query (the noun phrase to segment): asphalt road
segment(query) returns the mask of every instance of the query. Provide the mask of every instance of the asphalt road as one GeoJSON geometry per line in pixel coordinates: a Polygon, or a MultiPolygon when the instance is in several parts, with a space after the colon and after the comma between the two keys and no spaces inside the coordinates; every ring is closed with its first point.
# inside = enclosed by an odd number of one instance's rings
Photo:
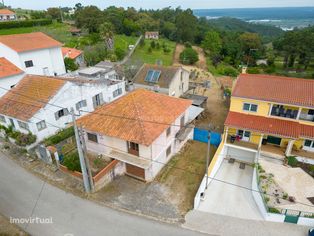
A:
{"type": "Polygon", "coordinates": [[[101,206],[89,201],[75,196],[42,181],[19,166],[13,161],[6,157],[0,152],[0,212],[8,218],[31,218],[52,219],[52,223],[36,223],[20,225],[24,230],[32,235],[52,235],[54,236],[65,235],[69,236],[74,235],[137,235],[137,236],[144,235],[163,235],[183,236],[186,235],[199,235],[198,233],[184,229],[178,226],[162,223],[105,207],[101,206]]]}

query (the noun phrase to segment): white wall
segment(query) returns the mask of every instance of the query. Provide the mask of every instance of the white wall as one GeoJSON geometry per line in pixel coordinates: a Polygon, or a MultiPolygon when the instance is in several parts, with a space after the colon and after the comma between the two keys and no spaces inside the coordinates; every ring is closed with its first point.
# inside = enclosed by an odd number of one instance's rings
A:
{"type": "Polygon", "coordinates": [[[64,62],[62,54],[61,47],[56,47],[52,48],[42,49],[18,53],[6,46],[0,43],[0,57],[4,57],[10,61],[28,74],[45,75],[43,70],[46,66],[48,69],[48,75],[53,77],[55,72],[58,75],[66,74],[64,62]],[[29,61],[27,60],[32,60],[34,66],[26,68],[25,65],[25,61],[29,61]]]}
{"type": "MultiPolygon", "coordinates": [[[[101,93],[103,94],[104,102],[108,103],[124,95],[125,93],[125,81],[119,81],[119,83],[109,86],[102,84],[85,83],[80,85],[72,82],[67,82],[49,102],[54,105],[48,105],[38,111],[28,122],[29,127],[29,131],[24,129],[20,128],[18,124],[17,119],[12,118],[14,122],[16,129],[24,133],[31,132],[37,136],[37,142],[56,133],[60,128],[65,128],[72,120],[71,115],[64,116],[56,120],[55,117],[55,112],[56,112],[62,109],[57,107],[55,105],[66,108],[70,111],[72,106],[77,114],[79,113],[76,109],[76,103],[82,100],[87,100],[87,106],[80,109],[90,112],[94,110],[92,98],[94,95],[101,93]],[[40,120],[45,120],[47,127],[39,132],[36,125],[40,120]],[[117,97],[113,98],[113,91],[121,87],[123,91],[121,95],[117,97]]],[[[11,118],[6,116],[6,126],[9,126],[10,124],[8,119],[11,118]]],[[[82,113],[81,116],[85,115],[87,113],[82,113]]]]}
{"type": "Polygon", "coordinates": [[[0,87],[5,88],[6,90],[0,88],[0,97],[2,97],[7,91],[8,90],[10,90],[12,85],[13,86],[16,85],[25,75],[25,73],[21,73],[21,74],[10,76],[2,78],[0,78],[0,87]]]}
{"type": "Polygon", "coordinates": [[[189,72],[181,68],[180,68],[175,75],[175,77],[172,81],[169,86],[169,96],[173,96],[174,93],[176,98],[182,96],[187,90],[188,92],[189,82],[189,72]]]}
{"type": "Polygon", "coordinates": [[[231,146],[226,145],[227,150],[226,155],[229,155],[230,157],[240,161],[251,163],[255,163],[256,151],[255,152],[247,150],[243,150],[239,148],[233,147],[229,147],[231,146]]]}

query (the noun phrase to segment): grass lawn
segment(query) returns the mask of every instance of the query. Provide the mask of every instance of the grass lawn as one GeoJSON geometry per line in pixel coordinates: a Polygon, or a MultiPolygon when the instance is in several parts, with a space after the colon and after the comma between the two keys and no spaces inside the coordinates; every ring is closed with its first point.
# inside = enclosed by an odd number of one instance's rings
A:
{"type": "Polygon", "coordinates": [[[134,45],[136,43],[137,39],[137,37],[122,35],[115,35],[114,38],[114,43],[115,43],[114,47],[117,48],[128,49],[129,44],[130,45],[134,45]]]}
{"type": "MultiPolygon", "coordinates": [[[[188,211],[193,208],[194,198],[200,184],[205,173],[205,165],[207,149],[207,144],[195,141],[189,141],[181,152],[173,157],[169,162],[162,170],[156,179],[156,181],[166,185],[172,192],[171,201],[174,201],[174,204],[178,204],[182,214],[184,214],[188,211]]],[[[211,146],[211,156],[213,156],[216,151],[216,147],[211,146]]]]}
{"type": "Polygon", "coordinates": [[[166,39],[158,39],[160,40],[154,42],[159,42],[160,46],[160,49],[152,49],[152,52],[148,52],[148,48],[150,47],[151,40],[145,40],[145,45],[143,46],[138,46],[135,51],[131,58],[131,61],[141,61],[144,63],[155,64],[157,60],[161,60],[163,64],[167,66],[172,65],[173,61],[173,56],[175,49],[175,47],[176,43],[166,39]],[[165,54],[162,47],[163,43],[170,49],[170,52],[166,53],[165,54]]]}

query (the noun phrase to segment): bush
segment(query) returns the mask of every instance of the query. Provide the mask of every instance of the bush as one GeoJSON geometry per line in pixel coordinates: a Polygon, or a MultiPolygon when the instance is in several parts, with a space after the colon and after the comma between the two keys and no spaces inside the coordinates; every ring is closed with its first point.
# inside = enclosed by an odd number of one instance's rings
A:
{"type": "Polygon", "coordinates": [[[195,64],[199,59],[198,57],[198,53],[192,48],[186,48],[181,52],[180,57],[180,61],[182,64],[189,65],[195,64]]]}
{"type": "Polygon", "coordinates": [[[81,168],[80,163],[79,156],[77,151],[76,151],[64,156],[63,162],[62,160],[62,165],[66,166],[70,171],[76,171],[81,172],[81,168]]]}
{"type": "Polygon", "coordinates": [[[249,67],[247,70],[248,74],[260,74],[260,70],[258,68],[254,67],[249,67]]]}
{"type": "Polygon", "coordinates": [[[121,60],[125,57],[126,53],[124,49],[120,47],[117,47],[115,50],[115,55],[116,55],[118,60],[121,60]]]}
{"type": "Polygon", "coordinates": [[[74,59],[73,59],[66,57],[64,60],[65,66],[67,71],[74,71],[78,69],[78,65],[75,63],[74,59]]]}
{"type": "Polygon", "coordinates": [[[165,46],[164,48],[163,46],[163,51],[165,54],[170,53],[171,49],[167,46],[165,46]]]}
{"type": "Polygon", "coordinates": [[[152,47],[149,47],[148,49],[148,53],[152,53],[152,47]]]}
{"type": "Polygon", "coordinates": [[[37,138],[36,135],[35,135],[31,133],[26,134],[18,132],[19,131],[16,131],[17,135],[15,139],[16,141],[15,143],[20,146],[23,146],[24,147],[32,144],[35,143],[37,138]]]}
{"type": "Polygon", "coordinates": [[[156,46],[155,41],[151,41],[150,46],[153,50],[156,46]]]}
{"type": "Polygon", "coordinates": [[[45,139],[44,142],[45,145],[48,146],[54,145],[59,143],[64,140],[70,137],[74,136],[74,128],[72,127],[68,127],[70,128],[64,129],[60,131],[56,134],[50,137],[45,139]]]}
{"type": "Polygon", "coordinates": [[[287,158],[288,162],[288,166],[289,165],[292,167],[297,167],[298,161],[295,156],[288,156],[287,158]]]}
{"type": "Polygon", "coordinates": [[[52,24],[52,20],[50,19],[39,19],[37,20],[32,20],[16,21],[12,21],[0,22],[0,29],[7,29],[14,28],[27,27],[42,26],[52,24]]]}
{"type": "Polygon", "coordinates": [[[219,74],[227,76],[236,77],[237,77],[238,73],[239,72],[235,69],[231,67],[221,66],[220,66],[217,71],[219,74]]]}
{"type": "Polygon", "coordinates": [[[269,213],[273,213],[280,214],[281,213],[278,209],[273,207],[269,207],[268,213],[269,211],[269,213]]]}

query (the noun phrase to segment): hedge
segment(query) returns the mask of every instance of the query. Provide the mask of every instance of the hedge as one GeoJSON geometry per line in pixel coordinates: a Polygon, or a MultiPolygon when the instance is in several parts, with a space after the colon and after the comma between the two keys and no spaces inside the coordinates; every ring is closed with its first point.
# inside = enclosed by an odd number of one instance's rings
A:
{"type": "Polygon", "coordinates": [[[60,131],[56,134],[50,137],[45,139],[44,142],[45,145],[48,146],[54,145],[59,143],[64,140],[75,135],[73,127],[68,127],[70,128],[64,129],[60,131]]]}
{"type": "Polygon", "coordinates": [[[50,19],[40,19],[36,20],[28,20],[12,21],[0,22],[0,29],[7,29],[14,28],[27,27],[40,26],[52,24],[52,20],[50,19]]]}

